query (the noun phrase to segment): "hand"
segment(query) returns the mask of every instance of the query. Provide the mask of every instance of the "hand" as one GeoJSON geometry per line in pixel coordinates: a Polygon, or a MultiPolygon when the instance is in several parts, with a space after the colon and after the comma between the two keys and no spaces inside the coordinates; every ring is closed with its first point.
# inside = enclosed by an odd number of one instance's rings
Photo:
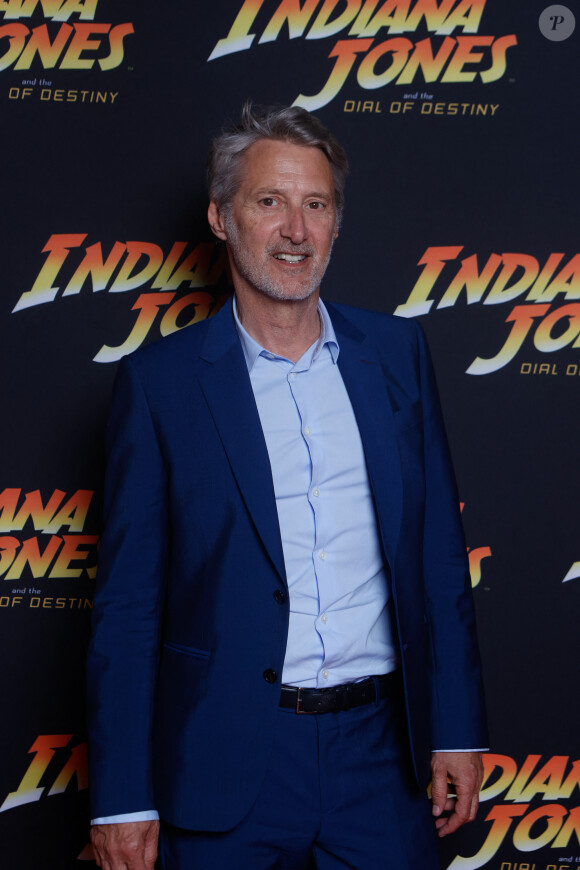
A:
{"type": "Polygon", "coordinates": [[[142,821],[95,825],[91,828],[91,841],[94,849],[96,864],[103,870],[154,870],[154,866],[157,856],[157,847],[159,831],[159,821],[142,821]]]}
{"type": "Polygon", "coordinates": [[[483,766],[480,752],[437,752],[432,754],[432,792],[433,814],[436,818],[435,824],[439,836],[443,837],[455,831],[466,822],[474,820],[478,809],[479,793],[483,777],[483,766]],[[454,787],[456,797],[448,797],[448,783],[454,787]],[[442,813],[451,813],[446,817],[442,817],[442,813]]]}

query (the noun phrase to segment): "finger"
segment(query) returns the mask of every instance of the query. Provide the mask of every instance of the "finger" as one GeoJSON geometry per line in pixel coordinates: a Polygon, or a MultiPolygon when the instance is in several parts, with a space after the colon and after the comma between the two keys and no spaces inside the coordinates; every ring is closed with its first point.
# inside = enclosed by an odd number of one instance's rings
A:
{"type": "Polygon", "coordinates": [[[446,801],[441,814],[435,821],[435,826],[437,830],[441,829],[445,825],[446,825],[455,807],[455,797],[448,797],[446,801]]]}
{"type": "Polygon", "coordinates": [[[472,797],[470,814],[469,821],[475,820],[478,811],[479,803],[479,790],[477,789],[474,793],[472,797]]]}
{"type": "Polygon", "coordinates": [[[455,797],[447,797],[444,804],[442,808],[441,815],[446,814],[448,815],[454,810],[456,801],[455,797]]]}
{"type": "Polygon", "coordinates": [[[439,837],[443,837],[455,831],[460,826],[461,822],[458,821],[455,813],[453,813],[445,818],[436,819],[435,824],[437,831],[439,837]]]}
{"type": "Polygon", "coordinates": [[[462,824],[468,820],[471,812],[472,796],[471,790],[467,792],[462,791],[458,793],[456,802],[454,815],[460,820],[458,824],[462,824]]]}
{"type": "Polygon", "coordinates": [[[439,834],[441,837],[454,832],[460,827],[469,820],[471,808],[471,800],[466,796],[462,796],[457,799],[454,811],[449,817],[444,825],[440,827],[439,834]]]}
{"type": "Polygon", "coordinates": [[[432,784],[432,795],[433,815],[438,816],[443,812],[447,802],[447,778],[445,773],[440,773],[434,770],[432,784]]]}

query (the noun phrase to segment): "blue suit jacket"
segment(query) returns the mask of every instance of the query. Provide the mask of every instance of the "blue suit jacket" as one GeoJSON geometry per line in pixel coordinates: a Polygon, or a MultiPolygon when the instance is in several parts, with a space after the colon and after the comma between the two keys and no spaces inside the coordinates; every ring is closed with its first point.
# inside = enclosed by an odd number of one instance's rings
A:
{"type": "MultiPolygon", "coordinates": [[[[267,766],[276,721],[288,623],[288,599],[274,594],[287,586],[269,459],[244,358],[229,303],[216,317],[175,334],[124,359],[119,369],[110,420],[110,446],[106,493],[106,532],[102,542],[89,665],[89,725],[93,816],[103,816],[155,808],[168,823],[192,829],[225,830],[240,822],[255,799],[267,766]],[[274,683],[265,680],[266,670],[278,674],[274,683]]],[[[428,782],[430,750],[486,746],[486,738],[470,583],[456,494],[432,372],[421,331],[414,321],[328,304],[340,347],[339,365],[361,433],[384,551],[390,572],[403,670],[409,732],[416,775],[420,784],[428,782]]]]}

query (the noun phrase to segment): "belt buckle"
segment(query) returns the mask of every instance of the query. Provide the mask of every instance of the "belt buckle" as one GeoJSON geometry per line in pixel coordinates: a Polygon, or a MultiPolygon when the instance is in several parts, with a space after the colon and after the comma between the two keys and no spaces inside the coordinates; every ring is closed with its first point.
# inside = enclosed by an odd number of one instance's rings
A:
{"type": "Polygon", "coordinates": [[[300,709],[301,695],[304,687],[297,687],[296,710],[296,714],[301,715],[316,715],[316,710],[309,711],[303,710],[300,709]]]}

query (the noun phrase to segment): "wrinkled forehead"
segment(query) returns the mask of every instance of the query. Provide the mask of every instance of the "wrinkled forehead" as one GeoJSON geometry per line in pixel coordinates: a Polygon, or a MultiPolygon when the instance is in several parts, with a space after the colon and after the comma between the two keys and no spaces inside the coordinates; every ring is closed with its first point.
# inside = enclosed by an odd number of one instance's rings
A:
{"type": "Polygon", "coordinates": [[[259,139],[246,150],[240,159],[237,191],[277,187],[289,185],[304,192],[309,191],[322,195],[334,203],[334,181],[330,164],[325,154],[317,147],[270,139],[259,139]]]}

